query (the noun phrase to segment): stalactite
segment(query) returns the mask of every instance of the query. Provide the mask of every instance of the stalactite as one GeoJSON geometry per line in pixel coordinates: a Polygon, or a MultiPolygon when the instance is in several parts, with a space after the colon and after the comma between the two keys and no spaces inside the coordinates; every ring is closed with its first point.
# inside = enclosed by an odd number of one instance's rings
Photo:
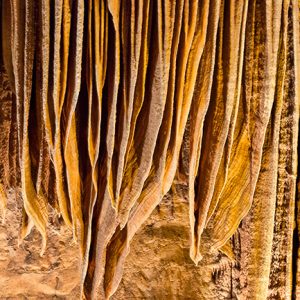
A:
{"type": "Polygon", "coordinates": [[[21,187],[23,203],[23,239],[35,225],[43,237],[43,251],[45,247],[49,205],[53,206],[80,245],[81,255],[81,294],[87,299],[109,298],[117,289],[122,277],[123,267],[133,237],[171,188],[176,175],[180,170],[181,151],[188,146],[186,183],[188,191],[190,235],[190,257],[197,264],[211,251],[221,251],[235,261],[234,243],[229,240],[241,225],[247,227],[252,252],[241,258],[247,273],[247,298],[265,299],[279,293],[283,297],[291,297],[293,270],[293,231],[295,226],[298,128],[299,110],[299,4],[296,0],[239,1],[229,0],[169,1],[109,0],[74,0],[40,1],[2,0],[2,46],[1,57],[10,86],[12,98],[10,139],[18,142],[0,150],[0,207],[5,210],[8,189],[21,187]],[[17,152],[17,162],[10,162],[11,174],[2,160],[7,160],[7,151],[17,152]],[[277,291],[273,275],[275,268],[285,292],[277,291]],[[286,262],[285,270],[276,268],[282,260],[286,262]]]}

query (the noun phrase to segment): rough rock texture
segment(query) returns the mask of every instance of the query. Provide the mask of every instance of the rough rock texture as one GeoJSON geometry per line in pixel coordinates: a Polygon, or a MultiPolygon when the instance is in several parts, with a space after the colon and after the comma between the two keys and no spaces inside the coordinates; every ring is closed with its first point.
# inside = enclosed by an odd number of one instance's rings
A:
{"type": "Polygon", "coordinates": [[[299,2],[295,0],[207,0],[105,1],[63,0],[59,1],[1,0],[0,133],[0,205],[3,219],[1,229],[1,297],[58,297],[96,299],[287,299],[300,295],[299,234],[299,181],[297,190],[297,152],[299,128],[299,33],[299,2]],[[35,283],[33,289],[27,289],[31,279],[35,283]]]}

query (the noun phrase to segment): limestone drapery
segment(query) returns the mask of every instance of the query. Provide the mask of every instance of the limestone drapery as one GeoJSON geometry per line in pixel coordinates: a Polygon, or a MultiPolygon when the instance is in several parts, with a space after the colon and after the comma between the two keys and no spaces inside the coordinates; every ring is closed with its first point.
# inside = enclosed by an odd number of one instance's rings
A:
{"type": "MultiPolygon", "coordinates": [[[[58,1],[2,0],[2,58],[9,80],[15,103],[14,111],[17,134],[18,165],[14,168],[19,175],[24,207],[22,236],[26,236],[34,225],[41,233],[46,243],[47,206],[52,204],[71,230],[82,249],[82,287],[85,298],[107,297],[114,293],[121,279],[123,263],[128,253],[131,239],[170,188],[180,166],[182,146],[185,138],[188,145],[187,166],[184,176],[189,192],[191,237],[190,256],[197,263],[206,252],[218,249],[232,256],[228,241],[255,202],[257,212],[253,212],[251,243],[255,249],[264,245],[264,251],[271,252],[274,233],[274,220],[285,214],[286,240],[287,287],[292,287],[292,248],[295,208],[299,104],[299,8],[297,0],[238,1],[212,0],[190,1],[130,1],[108,0],[98,1],[68,0],[58,1]],[[275,209],[283,203],[289,212],[275,209]],[[55,184],[55,191],[48,187],[55,184]]],[[[261,283],[249,282],[254,295],[266,295],[272,257],[257,250],[249,276],[254,280],[261,275],[261,283]]],[[[13,184],[7,175],[0,183],[0,198],[5,207],[5,190],[13,184]]]]}

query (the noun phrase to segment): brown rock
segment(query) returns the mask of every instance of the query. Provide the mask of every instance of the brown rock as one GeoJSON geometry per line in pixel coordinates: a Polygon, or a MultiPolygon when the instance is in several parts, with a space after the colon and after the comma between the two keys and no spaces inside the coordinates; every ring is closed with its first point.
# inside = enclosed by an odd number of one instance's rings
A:
{"type": "Polygon", "coordinates": [[[0,102],[0,211],[3,222],[0,228],[1,261],[0,298],[14,298],[125,299],[288,299],[299,295],[299,191],[297,150],[299,134],[299,2],[295,0],[239,1],[224,0],[174,1],[85,0],[39,1],[1,0],[0,102]]]}

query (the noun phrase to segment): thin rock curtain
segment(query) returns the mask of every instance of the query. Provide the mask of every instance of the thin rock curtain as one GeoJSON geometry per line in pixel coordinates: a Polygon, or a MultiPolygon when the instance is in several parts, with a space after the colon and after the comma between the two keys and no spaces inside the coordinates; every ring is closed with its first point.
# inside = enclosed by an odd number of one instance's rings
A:
{"type": "Polygon", "coordinates": [[[8,161],[11,172],[2,172],[0,184],[0,201],[5,208],[7,189],[20,185],[23,202],[22,238],[29,234],[34,225],[43,237],[42,252],[45,247],[49,206],[53,207],[73,233],[74,239],[79,243],[82,260],[82,295],[87,299],[100,299],[111,296],[116,290],[122,276],[122,267],[130,248],[130,243],[136,232],[169,190],[175,177],[180,177],[188,187],[191,259],[197,264],[207,252],[219,250],[232,257],[230,239],[255,202],[256,213],[252,224],[251,242],[255,250],[249,284],[252,295],[267,296],[276,218],[284,218],[286,229],[287,296],[292,294],[292,273],[293,231],[296,225],[296,191],[299,106],[299,3],[295,0],[145,0],[54,0],[1,0],[2,50],[1,55],[13,94],[13,110],[15,129],[12,133],[11,151],[17,151],[17,162],[8,161]],[[287,203],[286,210],[277,210],[282,202],[287,203]]]}

